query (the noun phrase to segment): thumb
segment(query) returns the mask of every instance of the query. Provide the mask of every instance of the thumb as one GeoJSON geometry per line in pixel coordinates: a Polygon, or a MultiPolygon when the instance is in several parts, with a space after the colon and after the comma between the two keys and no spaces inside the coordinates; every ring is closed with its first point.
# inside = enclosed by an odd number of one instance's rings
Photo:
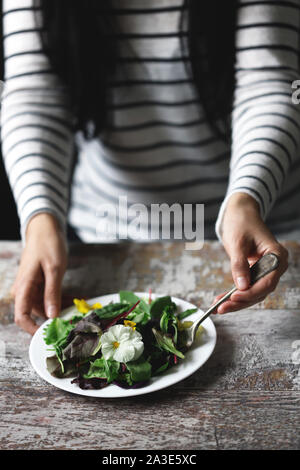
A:
{"type": "Polygon", "coordinates": [[[62,277],[57,270],[49,270],[45,272],[45,284],[44,301],[45,311],[48,318],[54,318],[58,316],[60,312],[61,304],[61,291],[62,277]]]}
{"type": "Polygon", "coordinates": [[[246,250],[241,247],[234,246],[229,253],[231,263],[231,267],[232,275],[235,285],[238,290],[247,290],[250,285],[250,272],[249,263],[248,263],[246,250]]]}

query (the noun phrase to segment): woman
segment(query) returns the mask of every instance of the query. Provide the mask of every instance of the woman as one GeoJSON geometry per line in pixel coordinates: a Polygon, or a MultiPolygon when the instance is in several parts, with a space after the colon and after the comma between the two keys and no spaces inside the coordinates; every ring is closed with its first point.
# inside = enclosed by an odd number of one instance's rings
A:
{"type": "Polygon", "coordinates": [[[230,259],[233,279],[239,290],[218,309],[219,314],[239,310],[262,300],[274,289],[287,266],[287,252],[271,232],[294,230],[299,222],[299,204],[296,200],[300,168],[298,152],[300,121],[299,109],[291,102],[291,82],[299,78],[298,47],[300,1],[261,1],[131,0],[97,1],[43,0],[38,4],[33,0],[5,0],[4,7],[5,90],[2,103],[2,146],[6,167],[18,206],[24,249],[15,285],[15,322],[31,334],[38,328],[30,315],[56,317],[60,309],[61,284],[67,261],[65,237],[67,220],[80,239],[85,242],[97,242],[101,236],[98,208],[104,203],[116,204],[119,196],[126,195],[129,202],[140,202],[148,206],[153,202],[205,203],[206,237],[212,237],[215,221],[217,237],[222,241],[230,259]],[[270,250],[279,255],[281,268],[249,288],[249,264],[270,250]],[[74,135],[77,143],[77,160],[72,159],[74,135]],[[228,139],[228,122],[231,128],[232,140],[228,139]],[[69,199],[69,179],[73,182],[69,199]]]}

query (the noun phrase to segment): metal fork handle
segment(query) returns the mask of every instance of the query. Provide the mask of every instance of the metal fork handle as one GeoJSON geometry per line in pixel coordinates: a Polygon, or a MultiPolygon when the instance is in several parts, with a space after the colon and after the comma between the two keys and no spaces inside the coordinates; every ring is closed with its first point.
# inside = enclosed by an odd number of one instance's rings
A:
{"type": "MultiPolygon", "coordinates": [[[[276,269],[279,265],[279,260],[278,256],[273,253],[268,253],[264,255],[256,262],[250,267],[250,284],[252,285],[260,279],[276,269]]],[[[215,310],[233,294],[237,289],[234,285],[234,287],[222,297],[206,311],[198,321],[195,327],[195,332],[199,325],[215,310]]]]}

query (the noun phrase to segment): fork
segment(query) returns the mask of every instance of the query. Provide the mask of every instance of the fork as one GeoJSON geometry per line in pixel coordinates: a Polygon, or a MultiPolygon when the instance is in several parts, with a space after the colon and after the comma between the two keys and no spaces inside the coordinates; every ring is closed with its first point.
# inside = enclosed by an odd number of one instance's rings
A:
{"type": "MultiPolygon", "coordinates": [[[[260,279],[276,269],[279,265],[279,260],[278,256],[273,253],[269,253],[264,255],[256,262],[250,267],[250,284],[252,285],[260,279]]],[[[187,336],[186,347],[189,348],[191,347],[195,339],[196,333],[198,328],[203,321],[224,302],[238,289],[234,286],[233,288],[222,297],[205,312],[201,316],[191,327],[185,330],[187,336]]]]}

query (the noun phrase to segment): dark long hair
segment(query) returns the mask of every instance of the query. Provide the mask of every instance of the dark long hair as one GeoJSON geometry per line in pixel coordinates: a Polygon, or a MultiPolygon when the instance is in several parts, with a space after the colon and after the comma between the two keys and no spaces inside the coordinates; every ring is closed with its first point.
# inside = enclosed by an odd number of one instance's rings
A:
{"type": "MultiPolygon", "coordinates": [[[[53,68],[67,87],[73,112],[76,118],[76,129],[81,129],[87,137],[95,137],[107,124],[107,100],[109,83],[116,70],[118,54],[118,44],[116,26],[113,21],[111,0],[38,0],[37,6],[41,5],[43,22],[41,32],[42,42],[53,68]],[[89,123],[93,124],[92,131],[89,123]]],[[[188,10],[188,36],[182,35],[181,46],[189,54],[188,71],[194,81],[207,118],[215,132],[228,139],[230,126],[228,118],[231,109],[234,84],[234,46],[237,0],[183,0],[188,10]]],[[[182,30],[183,20],[180,25],[182,30]]]]}

